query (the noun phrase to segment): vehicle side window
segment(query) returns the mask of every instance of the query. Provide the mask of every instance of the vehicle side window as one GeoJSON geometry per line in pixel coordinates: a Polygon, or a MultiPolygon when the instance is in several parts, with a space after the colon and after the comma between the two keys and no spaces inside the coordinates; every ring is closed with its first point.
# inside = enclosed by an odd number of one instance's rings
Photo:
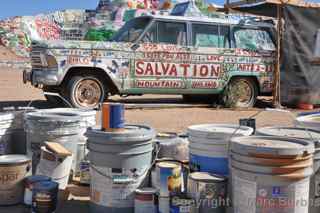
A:
{"type": "Polygon", "coordinates": [[[142,42],[149,43],[157,43],[157,23],[153,23],[153,24],[148,30],[145,34],[142,39],[142,42]]]}
{"type": "Polygon", "coordinates": [[[205,47],[224,48],[228,48],[230,47],[229,42],[229,28],[226,26],[211,25],[197,24],[193,24],[192,26],[193,38],[193,45],[197,47],[205,47]]]}
{"type": "Polygon", "coordinates": [[[158,42],[161,43],[170,44],[174,44],[184,46],[188,45],[187,44],[187,37],[186,24],[182,23],[161,22],[158,22],[158,42]]]}
{"type": "Polygon", "coordinates": [[[266,50],[273,51],[275,50],[275,46],[271,38],[270,34],[266,31],[262,30],[250,29],[239,29],[234,32],[235,37],[236,47],[238,48],[254,50],[266,50]]]}

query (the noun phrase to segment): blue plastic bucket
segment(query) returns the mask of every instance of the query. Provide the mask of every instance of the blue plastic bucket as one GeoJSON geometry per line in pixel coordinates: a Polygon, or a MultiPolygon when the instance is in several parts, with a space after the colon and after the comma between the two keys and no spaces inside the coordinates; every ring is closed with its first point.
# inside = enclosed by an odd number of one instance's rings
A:
{"type": "Polygon", "coordinates": [[[216,174],[221,175],[229,175],[228,160],[228,152],[229,142],[232,137],[243,136],[248,136],[253,133],[253,129],[249,127],[243,126],[223,124],[203,124],[201,125],[190,126],[188,129],[188,133],[190,156],[190,168],[192,172],[207,172],[216,174]]]}

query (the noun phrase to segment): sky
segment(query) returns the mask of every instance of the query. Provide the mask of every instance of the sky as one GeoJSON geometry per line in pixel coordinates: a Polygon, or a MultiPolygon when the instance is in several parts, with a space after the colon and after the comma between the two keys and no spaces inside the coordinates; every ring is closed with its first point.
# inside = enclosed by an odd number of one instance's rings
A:
{"type": "Polygon", "coordinates": [[[54,11],[66,9],[94,9],[97,7],[99,0],[1,0],[0,13],[0,20],[9,17],[14,16],[35,15],[41,13],[53,12],[54,11]]]}
{"type": "MultiPolygon", "coordinates": [[[[15,16],[34,15],[41,13],[45,13],[59,10],[68,9],[95,9],[98,4],[99,0],[1,0],[0,13],[0,20],[9,17],[15,16]]],[[[224,0],[207,0],[213,2],[217,4],[223,5],[224,0]]],[[[320,2],[320,0],[311,0],[315,2],[320,2]]]]}

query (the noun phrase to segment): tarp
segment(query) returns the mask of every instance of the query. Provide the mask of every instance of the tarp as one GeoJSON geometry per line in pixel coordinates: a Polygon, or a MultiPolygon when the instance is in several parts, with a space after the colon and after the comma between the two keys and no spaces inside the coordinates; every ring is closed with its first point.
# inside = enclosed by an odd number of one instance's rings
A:
{"type": "Polygon", "coordinates": [[[288,5],[307,8],[320,8],[320,4],[319,3],[315,3],[296,0],[282,0],[284,1],[278,0],[241,0],[243,1],[238,1],[232,2],[229,4],[224,6],[231,8],[229,9],[235,10],[240,12],[249,13],[256,15],[275,17],[277,16],[277,6],[280,5],[288,5]]]}
{"type": "Polygon", "coordinates": [[[282,62],[281,83],[281,93],[282,101],[288,103],[301,102],[310,102],[319,104],[320,98],[320,20],[320,8],[308,8],[289,5],[284,5],[283,12],[285,22],[283,40],[283,45],[282,52],[283,58],[282,62]]]}

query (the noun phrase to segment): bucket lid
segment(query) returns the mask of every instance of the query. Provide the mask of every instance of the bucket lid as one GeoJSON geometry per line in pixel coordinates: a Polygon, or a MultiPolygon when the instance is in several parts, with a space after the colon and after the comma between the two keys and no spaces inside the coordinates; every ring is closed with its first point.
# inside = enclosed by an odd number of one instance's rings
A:
{"type": "Polygon", "coordinates": [[[173,132],[161,132],[163,133],[158,133],[156,136],[157,139],[165,139],[163,140],[168,139],[173,139],[178,137],[178,134],[173,132]]]}
{"type": "Polygon", "coordinates": [[[181,167],[181,164],[177,162],[165,161],[161,162],[160,162],[156,164],[158,166],[156,167],[165,168],[170,168],[172,169],[181,167]]]}
{"type": "Polygon", "coordinates": [[[312,142],[305,140],[293,138],[278,137],[264,136],[251,136],[247,137],[237,137],[231,139],[231,150],[236,153],[246,155],[251,155],[255,156],[256,155],[282,156],[295,156],[299,155],[312,154],[315,150],[314,145],[312,142]]]}
{"type": "Polygon", "coordinates": [[[14,118],[14,114],[12,113],[5,112],[1,112],[0,115],[0,120],[3,121],[13,120],[14,118]]]}
{"type": "Polygon", "coordinates": [[[42,111],[37,111],[35,112],[30,112],[25,115],[25,118],[28,120],[47,121],[52,121],[69,122],[80,122],[81,118],[77,113],[66,112],[42,111]]]}
{"type": "Polygon", "coordinates": [[[311,129],[300,128],[296,127],[265,127],[263,128],[259,128],[256,132],[257,135],[272,136],[278,136],[289,137],[307,140],[313,141],[314,140],[319,140],[320,138],[320,131],[315,130],[311,129]]]}
{"type": "Polygon", "coordinates": [[[105,145],[108,145],[114,143],[119,144],[117,143],[136,142],[142,142],[149,141],[154,138],[156,134],[153,128],[149,127],[150,126],[137,125],[133,125],[127,124],[129,125],[125,125],[124,129],[125,130],[116,132],[104,131],[97,127],[95,128],[88,128],[87,132],[85,134],[88,138],[88,142],[91,143],[97,143],[105,145]]]}
{"type": "Polygon", "coordinates": [[[205,172],[194,172],[189,175],[190,178],[197,181],[206,182],[223,182],[227,181],[227,178],[225,177],[214,174],[209,173],[205,172]]]}
{"type": "Polygon", "coordinates": [[[31,176],[27,177],[26,176],[25,181],[27,184],[31,184],[42,181],[50,181],[51,179],[52,178],[47,176],[41,175],[35,175],[31,176]]]}
{"type": "Polygon", "coordinates": [[[33,186],[34,189],[37,190],[44,190],[44,191],[56,189],[57,191],[58,189],[59,184],[57,182],[51,181],[42,181],[40,182],[36,182],[33,186]]]}
{"type": "Polygon", "coordinates": [[[71,108],[54,108],[52,109],[48,109],[36,110],[39,112],[53,112],[70,113],[74,113],[80,115],[81,117],[85,117],[96,116],[96,112],[95,110],[87,109],[71,108]]]}
{"type": "Polygon", "coordinates": [[[146,187],[144,188],[140,188],[135,190],[135,193],[140,194],[145,194],[150,195],[155,194],[157,193],[157,189],[152,187],[146,187]]]}
{"type": "Polygon", "coordinates": [[[3,155],[1,156],[0,157],[0,165],[8,165],[8,164],[10,165],[15,164],[26,163],[31,161],[32,160],[25,155],[3,155]]]}
{"type": "Polygon", "coordinates": [[[219,138],[227,136],[233,136],[231,135],[238,136],[247,136],[251,135],[254,131],[251,127],[235,125],[225,124],[202,124],[200,125],[196,125],[188,127],[188,134],[193,136],[194,137],[199,137],[212,139],[219,138]]]}

